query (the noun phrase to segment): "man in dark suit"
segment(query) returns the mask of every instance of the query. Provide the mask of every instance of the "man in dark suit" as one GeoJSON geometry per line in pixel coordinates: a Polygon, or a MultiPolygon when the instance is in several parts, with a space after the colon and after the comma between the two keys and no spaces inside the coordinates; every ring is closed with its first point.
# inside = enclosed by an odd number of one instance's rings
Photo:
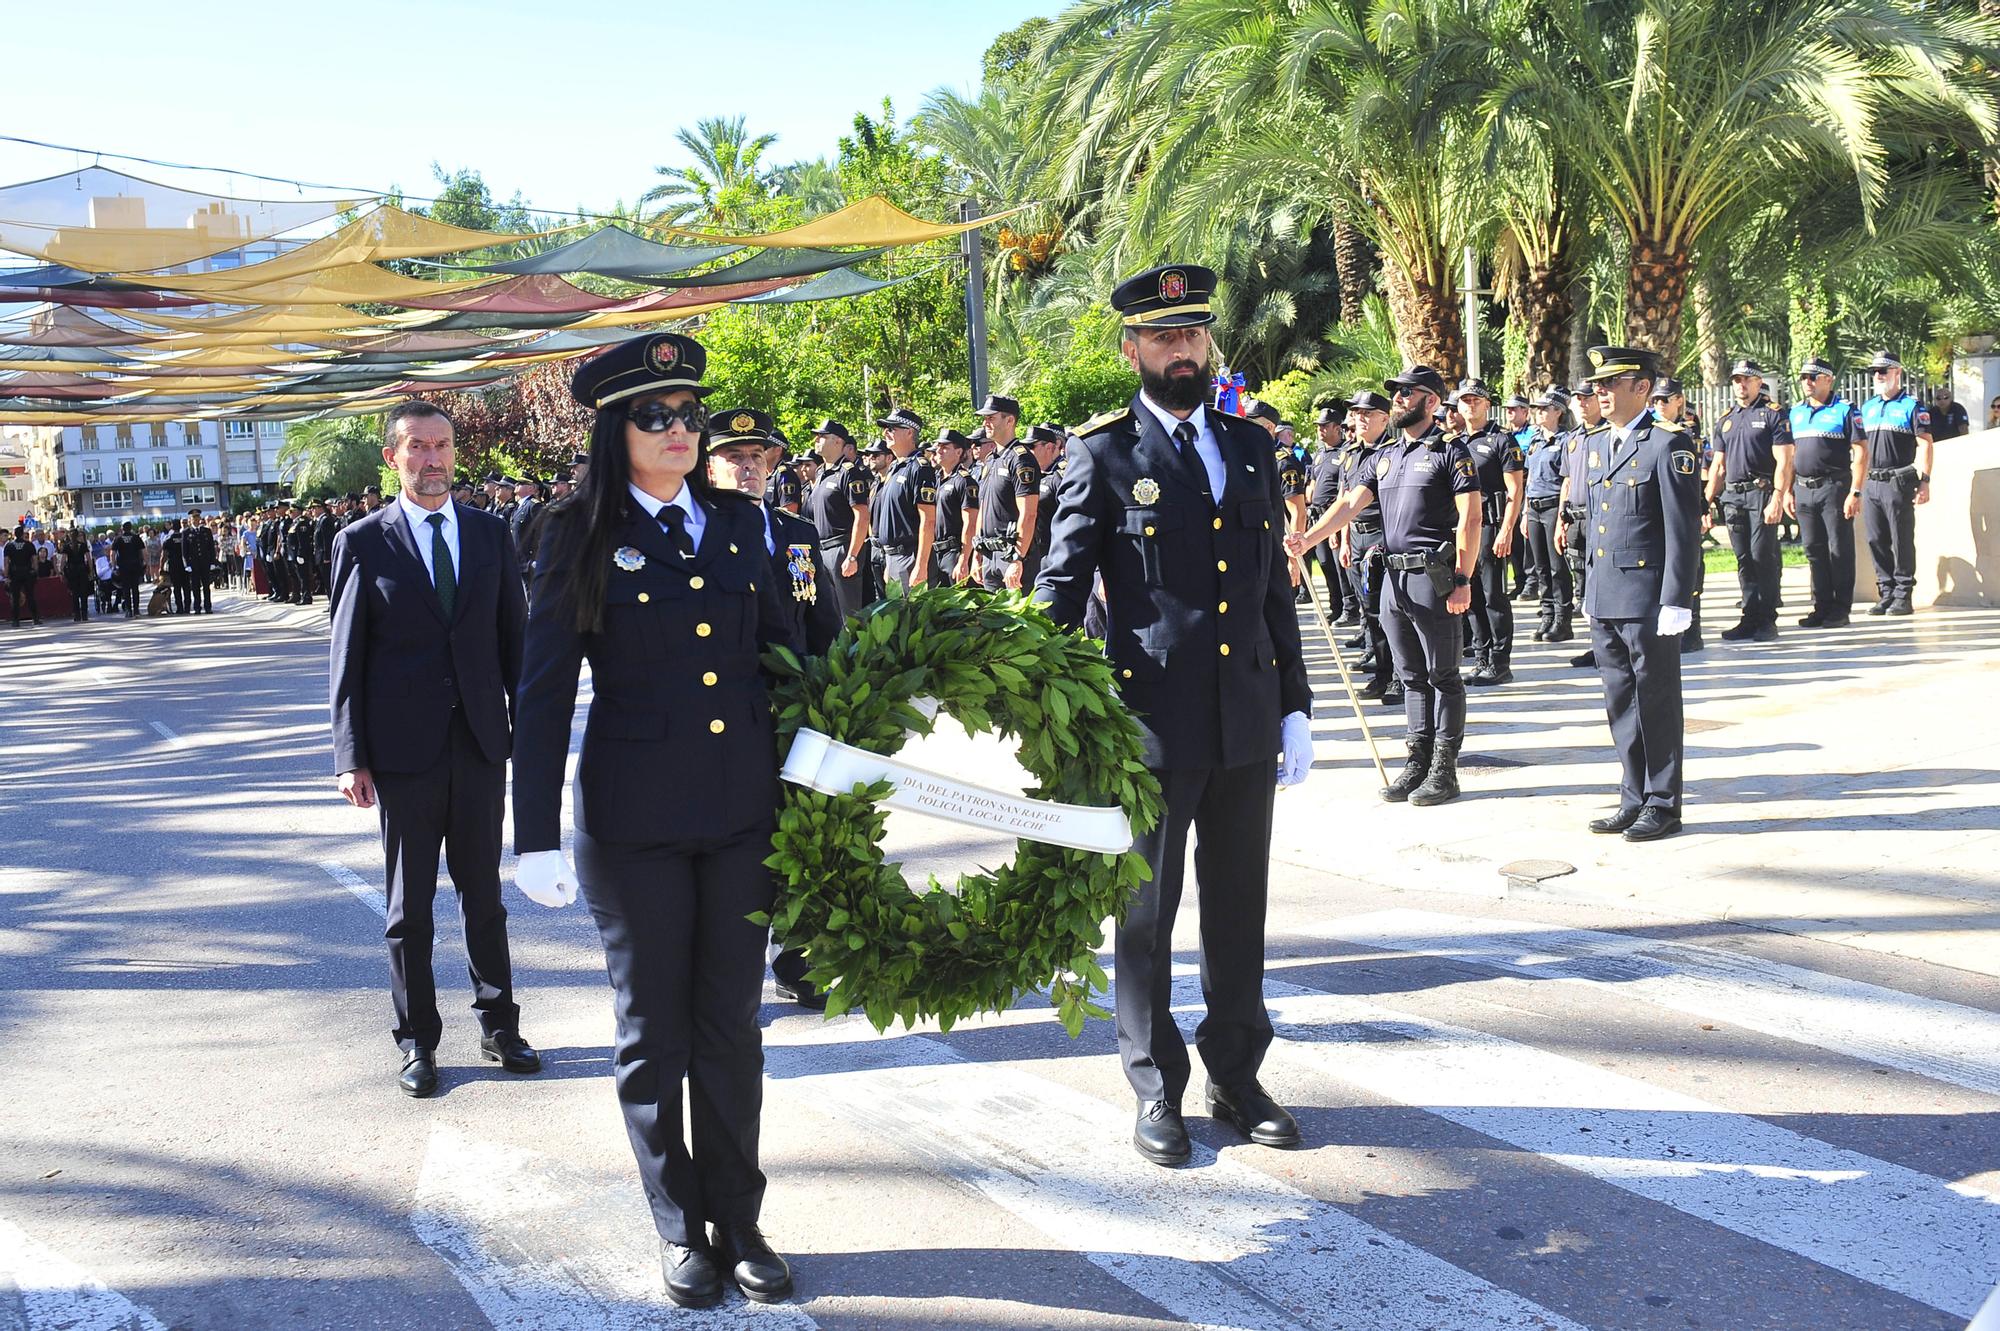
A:
{"type": "Polygon", "coordinates": [[[218,550],[215,535],[203,521],[201,512],[194,512],[183,540],[183,554],[189,570],[191,612],[201,614],[212,613],[212,585],[218,550]]]}
{"type": "Polygon", "coordinates": [[[161,547],[161,575],[171,586],[173,614],[183,615],[191,612],[191,584],[185,554],[185,537],[180,519],[171,519],[161,547]]]}
{"type": "Polygon", "coordinates": [[[1699,443],[1685,428],[1652,414],[1647,401],[1662,372],[1654,352],[1601,345],[1588,350],[1594,384],[1611,431],[1591,439],[1581,536],[1588,573],[1584,608],[1591,622],[1593,652],[1604,684],[1609,723],[1622,765],[1619,809],[1589,824],[1591,831],[1643,842],[1673,834],[1681,828],[1683,725],[1680,636],[1691,624],[1700,557],[1699,443]]]}
{"type": "Polygon", "coordinates": [[[387,869],[388,938],[397,1041],[403,1053],[399,1084],[409,1096],[428,1096],[437,1086],[435,1051],[442,1033],[432,972],[433,913],[440,845],[444,847],[460,904],[484,1056],[519,1074],[539,1071],[540,1057],[519,1035],[499,871],[506,768],[527,611],[516,556],[503,522],[448,502],[454,455],[452,422],[435,406],[412,399],[388,413],[384,456],[403,481],[398,499],[339,533],[332,550],[330,685],[335,767],[342,795],[359,808],[379,807],[387,869]]]}
{"type": "Polygon", "coordinates": [[[1162,783],[1163,820],[1136,843],[1152,871],[1117,931],[1117,1036],[1126,1074],[1140,1104],[1133,1143],[1144,1158],[1166,1166],[1185,1162],[1191,1149],[1179,1105],[1192,1069],[1172,1012],[1172,930],[1182,892],[1188,832],[1195,829],[1206,1015],[1195,1035],[1209,1078],[1209,1111],[1259,1144],[1290,1147],[1300,1141],[1296,1122],[1259,1087],[1256,1076],[1273,1034],[1261,991],[1274,785],[1302,781],[1311,762],[1310,695],[1282,539],[1284,514],[1271,438],[1257,426],[1208,408],[1212,270],[1172,264],[1120,282],[1111,300],[1123,319],[1122,352],[1140,376],[1141,390],[1128,407],[1090,420],[1070,440],[1048,551],[1033,596],[1065,627],[1082,623],[1095,578],[1101,575],[1107,620],[1105,651],[1145,739],[1145,761],[1162,783]]]}

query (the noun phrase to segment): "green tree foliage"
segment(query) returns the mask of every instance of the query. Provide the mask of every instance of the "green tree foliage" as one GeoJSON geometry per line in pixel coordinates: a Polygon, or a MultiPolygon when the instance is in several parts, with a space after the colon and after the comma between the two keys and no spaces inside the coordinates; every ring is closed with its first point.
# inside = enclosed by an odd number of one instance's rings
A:
{"type": "Polygon", "coordinates": [[[379,483],[382,462],[383,430],[380,415],[312,420],[288,425],[278,456],[280,474],[288,477],[294,494],[306,498],[324,498],[358,491],[368,485],[379,483]]]}

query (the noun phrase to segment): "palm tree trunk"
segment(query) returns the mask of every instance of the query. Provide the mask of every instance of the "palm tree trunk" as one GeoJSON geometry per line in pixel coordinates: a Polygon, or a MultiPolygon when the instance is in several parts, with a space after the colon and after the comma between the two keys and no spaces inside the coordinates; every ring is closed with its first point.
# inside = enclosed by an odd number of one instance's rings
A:
{"type": "Polygon", "coordinates": [[[1697,338],[1699,345],[1701,383],[1707,386],[1718,387],[1727,382],[1729,363],[1722,333],[1721,298],[1713,272],[1706,264],[1696,271],[1693,290],[1697,338]]]}
{"type": "Polygon", "coordinates": [[[1465,363],[1465,343],[1462,317],[1449,283],[1410,273],[1402,264],[1391,261],[1383,265],[1387,298],[1400,350],[1408,362],[1430,366],[1450,380],[1463,374],[1465,363]]]}
{"type": "Polygon", "coordinates": [[[1339,296],[1339,321],[1344,324],[1356,324],[1362,319],[1366,299],[1372,288],[1372,272],[1377,260],[1374,249],[1363,232],[1343,218],[1336,216],[1332,223],[1335,264],[1339,296]]]}
{"type": "Polygon", "coordinates": [[[1691,265],[1688,253],[1652,236],[1632,236],[1626,305],[1625,334],[1630,345],[1655,351],[1669,369],[1677,362],[1683,313],[1691,265]]]}
{"type": "Polygon", "coordinates": [[[1529,267],[1519,282],[1523,329],[1527,340],[1526,383],[1538,387],[1564,383],[1568,374],[1571,326],[1575,315],[1571,295],[1573,279],[1564,255],[1548,264],[1529,267]]]}

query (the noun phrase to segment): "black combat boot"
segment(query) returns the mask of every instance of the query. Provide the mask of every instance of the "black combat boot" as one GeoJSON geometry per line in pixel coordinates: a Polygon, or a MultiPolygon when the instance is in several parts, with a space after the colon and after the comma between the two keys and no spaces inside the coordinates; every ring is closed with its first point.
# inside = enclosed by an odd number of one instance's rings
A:
{"type": "Polygon", "coordinates": [[[1434,742],[1428,737],[1411,737],[1406,742],[1408,758],[1400,774],[1389,785],[1380,791],[1381,798],[1389,802],[1402,802],[1423,783],[1431,768],[1434,742]]]}
{"type": "Polygon", "coordinates": [[[1572,624],[1572,609],[1566,605],[1557,609],[1554,622],[1546,640],[1553,643],[1571,642],[1574,636],[1572,624]]]}
{"type": "Polygon", "coordinates": [[[1440,738],[1434,743],[1428,775],[1422,784],[1408,794],[1408,801],[1412,806],[1427,807],[1448,802],[1461,794],[1456,772],[1456,760],[1462,740],[1440,738]]]}

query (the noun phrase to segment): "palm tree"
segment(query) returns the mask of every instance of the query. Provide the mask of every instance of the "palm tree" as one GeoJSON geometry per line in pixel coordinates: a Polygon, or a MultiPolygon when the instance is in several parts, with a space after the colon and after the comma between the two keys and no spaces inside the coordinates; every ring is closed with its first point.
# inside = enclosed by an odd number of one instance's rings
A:
{"type": "Polygon", "coordinates": [[[823,157],[807,161],[799,161],[778,168],[770,175],[770,183],[779,195],[798,200],[804,215],[811,217],[836,210],[847,202],[840,181],[838,171],[823,157]]]}
{"type": "Polygon", "coordinates": [[[666,225],[693,223],[728,228],[743,221],[742,210],[745,199],[768,197],[769,186],[760,169],[763,156],[778,139],[773,133],[749,137],[745,117],[701,119],[694,129],[681,128],[674,138],[693,159],[693,166],[657,166],[654,173],[663,178],[640,197],[640,205],[659,205],[647,220],[666,225]]]}
{"type": "MultiPolygon", "coordinates": [[[[1053,64],[1035,118],[1064,128],[1053,147],[1065,188],[1100,187],[1125,200],[1123,247],[1136,255],[1198,232],[1221,210],[1255,215],[1291,206],[1309,223],[1354,225],[1382,252],[1387,295],[1406,355],[1454,374],[1464,365],[1464,332],[1454,289],[1459,251],[1486,205],[1478,187],[1473,114],[1483,87],[1467,78],[1489,51],[1474,3],[1411,4],[1403,0],[1179,0],[1171,5],[1085,0],[1061,15],[1045,36],[1043,54],[1053,64]]],[[[1358,310],[1365,296],[1351,236],[1336,236],[1335,254],[1346,254],[1342,308],[1358,310]]]]}
{"type": "Polygon", "coordinates": [[[1967,51],[1992,40],[1993,24],[1950,9],[1904,0],[1551,0],[1537,7],[1502,51],[1485,109],[1501,126],[1522,119],[1586,180],[1628,246],[1624,339],[1677,359],[1690,274],[1705,240],[1726,232],[1766,200],[1829,187],[1843,176],[1870,216],[1888,195],[1883,142],[1887,120],[1977,142],[1991,137],[1996,122],[1991,105],[1964,70],[1967,51]]]}
{"type": "Polygon", "coordinates": [[[278,455],[280,474],[287,477],[296,494],[325,495],[354,492],[379,481],[381,470],[381,416],[323,417],[289,424],[278,455]]]}

